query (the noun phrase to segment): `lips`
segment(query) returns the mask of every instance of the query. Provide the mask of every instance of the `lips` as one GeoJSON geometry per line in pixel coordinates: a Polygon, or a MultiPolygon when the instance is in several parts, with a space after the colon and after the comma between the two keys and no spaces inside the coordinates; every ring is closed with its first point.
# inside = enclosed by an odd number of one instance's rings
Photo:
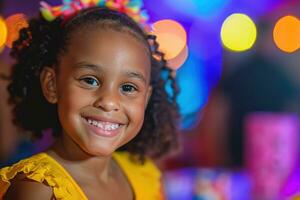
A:
{"type": "Polygon", "coordinates": [[[93,133],[99,136],[106,137],[113,137],[119,134],[120,130],[120,128],[124,125],[116,121],[110,119],[106,119],[98,117],[94,117],[90,116],[88,117],[83,117],[83,118],[86,123],[89,130],[93,133]]]}

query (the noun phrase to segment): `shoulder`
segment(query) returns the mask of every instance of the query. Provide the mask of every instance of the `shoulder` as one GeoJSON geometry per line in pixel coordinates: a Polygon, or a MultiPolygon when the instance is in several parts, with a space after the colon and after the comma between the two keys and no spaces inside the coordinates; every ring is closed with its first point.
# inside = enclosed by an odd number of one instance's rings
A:
{"type": "Polygon", "coordinates": [[[45,153],[41,153],[20,161],[12,166],[7,167],[0,169],[0,200],[1,200],[4,194],[9,197],[5,199],[49,199],[53,198],[54,195],[56,199],[86,199],[84,195],[77,184],[63,167],[52,157],[45,153]]]}
{"type": "Polygon", "coordinates": [[[11,166],[8,166],[0,169],[0,180],[5,181],[13,180],[16,176],[17,177],[21,178],[17,175],[24,173],[22,174],[32,174],[34,177],[37,173],[41,173],[44,172],[46,167],[51,164],[48,159],[46,155],[44,153],[40,153],[24,159],[16,163],[11,166]]]}
{"type": "Polygon", "coordinates": [[[27,200],[25,199],[51,199],[53,193],[51,187],[47,186],[46,183],[47,178],[47,174],[49,174],[49,166],[47,158],[44,154],[38,154],[25,159],[24,159],[13,165],[0,169],[0,200],[2,196],[6,199],[12,199],[16,200],[21,199],[27,200]]]}
{"type": "Polygon", "coordinates": [[[28,178],[23,178],[23,176],[22,175],[18,175],[11,181],[11,185],[8,189],[3,198],[3,200],[9,199],[20,200],[38,200],[42,199],[49,200],[53,199],[53,193],[50,187],[47,186],[42,183],[27,179],[28,178]]]}

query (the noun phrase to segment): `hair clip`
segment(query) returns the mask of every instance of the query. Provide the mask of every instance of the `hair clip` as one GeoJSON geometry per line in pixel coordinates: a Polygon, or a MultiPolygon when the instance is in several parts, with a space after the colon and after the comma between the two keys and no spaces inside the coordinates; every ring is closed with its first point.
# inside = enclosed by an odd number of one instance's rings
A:
{"type": "Polygon", "coordinates": [[[62,5],[56,6],[52,6],[44,1],[40,2],[41,7],[40,11],[43,17],[48,21],[52,21],[58,17],[62,17],[64,20],[67,19],[77,12],[83,9],[95,6],[101,6],[127,14],[129,16],[138,23],[144,27],[147,26],[147,22],[149,17],[146,11],[141,9],[143,5],[142,0],[63,0],[62,5]]]}

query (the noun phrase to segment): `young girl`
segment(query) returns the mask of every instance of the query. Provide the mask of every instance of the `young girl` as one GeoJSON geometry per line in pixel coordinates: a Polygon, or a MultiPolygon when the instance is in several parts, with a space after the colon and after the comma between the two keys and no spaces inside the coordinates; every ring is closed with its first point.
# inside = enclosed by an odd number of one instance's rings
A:
{"type": "MultiPolygon", "coordinates": [[[[75,7],[76,12],[61,11],[58,15],[56,6],[45,15],[29,21],[29,27],[21,30],[19,39],[15,42],[11,53],[17,62],[13,67],[12,78],[9,88],[11,99],[15,106],[15,120],[18,125],[31,133],[33,137],[39,137],[44,130],[51,128],[57,140],[48,150],[21,161],[12,166],[0,169],[0,199],[26,200],[43,199],[81,200],[120,199],[154,200],[163,198],[159,172],[150,159],[167,153],[176,143],[175,125],[177,114],[177,106],[175,100],[177,94],[175,81],[172,76],[161,53],[156,50],[158,46],[153,36],[148,36],[132,18],[123,13],[124,9],[114,9],[90,4],[82,9],[75,7]],[[165,90],[166,84],[170,84],[174,94],[169,97],[165,90]],[[49,20],[50,11],[57,14],[56,18],[49,20]]],[[[74,1],[72,5],[86,5],[79,1],[74,1]]]]}

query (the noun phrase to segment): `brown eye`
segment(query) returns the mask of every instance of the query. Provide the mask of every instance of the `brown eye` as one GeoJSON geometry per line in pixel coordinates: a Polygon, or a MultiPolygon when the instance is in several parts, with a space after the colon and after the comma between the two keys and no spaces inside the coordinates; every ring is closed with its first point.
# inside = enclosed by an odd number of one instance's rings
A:
{"type": "Polygon", "coordinates": [[[95,87],[99,86],[99,81],[96,79],[92,77],[87,77],[80,79],[81,83],[82,81],[83,83],[93,87],[95,87]]]}
{"type": "Polygon", "coordinates": [[[122,92],[128,93],[132,93],[138,90],[137,89],[135,86],[128,84],[126,84],[121,86],[122,92]]]}

